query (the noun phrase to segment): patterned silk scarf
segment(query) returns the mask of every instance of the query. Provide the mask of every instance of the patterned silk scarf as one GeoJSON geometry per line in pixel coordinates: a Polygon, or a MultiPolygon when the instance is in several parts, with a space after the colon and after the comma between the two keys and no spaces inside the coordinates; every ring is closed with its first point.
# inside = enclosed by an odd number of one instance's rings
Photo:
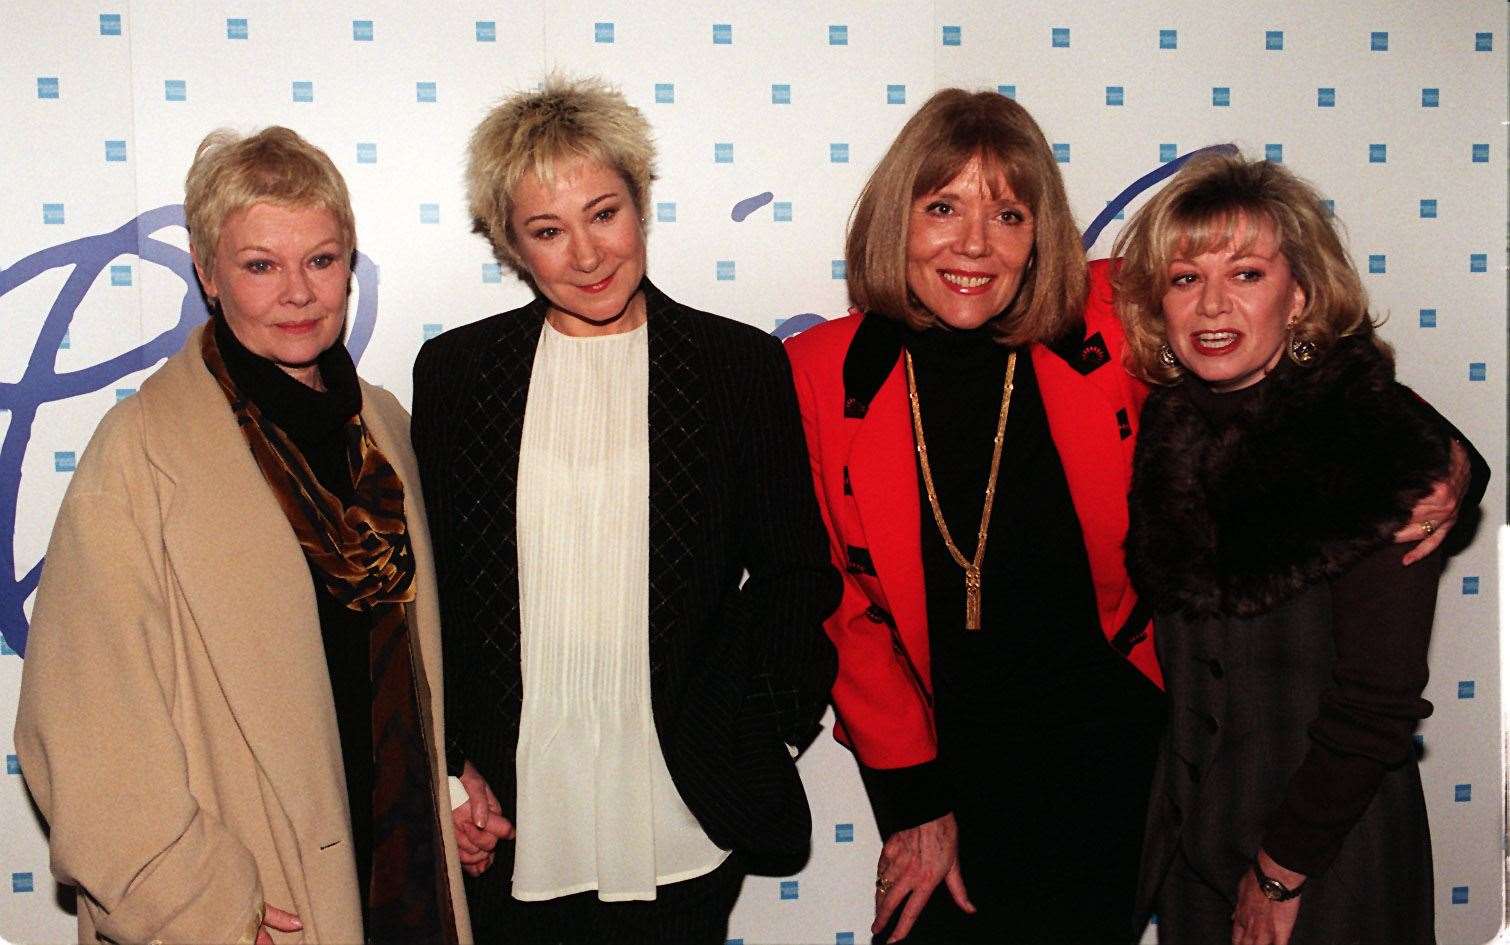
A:
{"type": "Polygon", "coordinates": [[[348,505],[322,486],[293,442],[275,424],[265,421],[257,405],[240,393],[227,370],[211,325],[202,331],[202,358],[225,394],[253,456],[324,588],[345,607],[370,615],[371,720],[374,761],[372,802],[373,844],[366,933],[368,942],[456,943],[445,860],[430,774],[428,740],[419,709],[406,606],[414,601],[415,570],[404,511],[404,486],[356,413],[343,429],[355,490],[348,505]]]}

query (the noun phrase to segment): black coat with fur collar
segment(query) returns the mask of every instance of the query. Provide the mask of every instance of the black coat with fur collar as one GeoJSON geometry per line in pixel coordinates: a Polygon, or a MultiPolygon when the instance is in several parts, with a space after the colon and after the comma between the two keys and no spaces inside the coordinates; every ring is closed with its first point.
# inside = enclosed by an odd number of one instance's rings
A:
{"type": "Polygon", "coordinates": [[[1341,339],[1316,365],[1306,368],[1285,362],[1229,423],[1213,424],[1199,404],[1194,379],[1152,393],[1145,406],[1133,481],[1128,540],[1128,570],[1140,595],[1158,612],[1242,616],[1265,613],[1315,582],[1342,575],[1368,551],[1383,543],[1406,521],[1410,509],[1446,471],[1450,449],[1439,420],[1408,390],[1395,382],[1391,360],[1365,335],[1341,339]]]}

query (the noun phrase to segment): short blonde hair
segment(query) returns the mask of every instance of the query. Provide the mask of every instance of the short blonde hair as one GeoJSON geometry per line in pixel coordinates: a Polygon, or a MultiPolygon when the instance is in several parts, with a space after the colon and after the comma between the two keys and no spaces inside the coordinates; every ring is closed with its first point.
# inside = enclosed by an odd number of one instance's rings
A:
{"type": "Polygon", "coordinates": [[[936,320],[911,294],[906,283],[907,235],[913,201],[948,184],[973,158],[979,156],[986,170],[999,169],[1017,197],[1029,207],[1034,228],[1032,254],[1009,319],[996,327],[1003,342],[1016,345],[1059,338],[1081,315],[1088,285],[1087,264],[1056,160],[1040,128],[1028,112],[1014,100],[994,92],[970,92],[955,88],[938,91],[908,120],[864,187],[852,215],[845,247],[848,288],[853,304],[863,310],[903,320],[920,331],[936,320]]]}
{"type": "Polygon", "coordinates": [[[595,77],[570,78],[554,73],[545,78],[540,90],[516,93],[495,106],[475,129],[469,142],[466,184],[474,231],[486,234],[498,259],[528,278],[509,225],[515,188],[530,173],[550,184],[557,165],[586,157],[615,170],[626,184],[643,232],[654,169],[655,154],[648,121],[620,92],[595,77]]]}
{"type": "Polygon", "coordinates": [[[1319,355],[1343,336],[1373,331],[1366,292],[1317,189],[1277,163],[1247,160],[1234,152],[1212,152],[1192,158],[1157,195],[1135,214],[1116,239],[1112,253],[1122,259],[1115,278],[1118,311],[1125,328],[1128,369],[1151,383],[1168,384],[1178,379],[1182,369],[1163,364],[1158,354],[1166,339],[1162,304],[1170,265],[1177,257],[1196,255],[1231,245],[1241,234],[1247,244],[1256,238],[1261,224],[1271,224],[1280,249],[1305,296],[1305,304],[1291,332],[1294,339],[1311,343],[1319,355]]]}
{"type": "Polygon", "coordinates": [[[349,193],[342,175],[325,152],[286,127],[271,126],[247,137],[226,128],[213,131],[202,140],[186,177],[184,206],[191,253],[204,272],[211,272],[222,225],[233,214],[260,202],[287,206],[313,206],[327,209],[335,218],[348,249],[356,249],[355,223],[349,193]]]}

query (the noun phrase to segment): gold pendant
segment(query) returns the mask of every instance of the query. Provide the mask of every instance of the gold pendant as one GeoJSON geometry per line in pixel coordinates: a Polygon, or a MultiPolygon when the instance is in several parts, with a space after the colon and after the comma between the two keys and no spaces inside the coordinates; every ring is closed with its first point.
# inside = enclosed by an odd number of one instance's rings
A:
{"type": "Polygon", "coordinates": [[[969,631],[977,631],[981,629],[981,584],[979,567],[970,566],[965,569],[966,600],[965,629],[969,631]]]}

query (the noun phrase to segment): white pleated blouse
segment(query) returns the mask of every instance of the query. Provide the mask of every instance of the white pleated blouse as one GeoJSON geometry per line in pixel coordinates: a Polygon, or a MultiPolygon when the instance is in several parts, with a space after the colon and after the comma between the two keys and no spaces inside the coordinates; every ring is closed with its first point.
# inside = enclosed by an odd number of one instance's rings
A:
{"type": "Polygon", "coordinates": [[[672,784],[658,741],[651,709],[648,632],[649,511],[648,328],[606,336],[572,337],[545,324],[536,352],[522,435],[517,498],[517,522],[522,642],[523,704],[516,759],[518,784],[513,897],[522,900],[543,900],[596,889],[600,900],[654,900],[657,885],[704,876],[728,856],[706,836],[672,784]]]}

